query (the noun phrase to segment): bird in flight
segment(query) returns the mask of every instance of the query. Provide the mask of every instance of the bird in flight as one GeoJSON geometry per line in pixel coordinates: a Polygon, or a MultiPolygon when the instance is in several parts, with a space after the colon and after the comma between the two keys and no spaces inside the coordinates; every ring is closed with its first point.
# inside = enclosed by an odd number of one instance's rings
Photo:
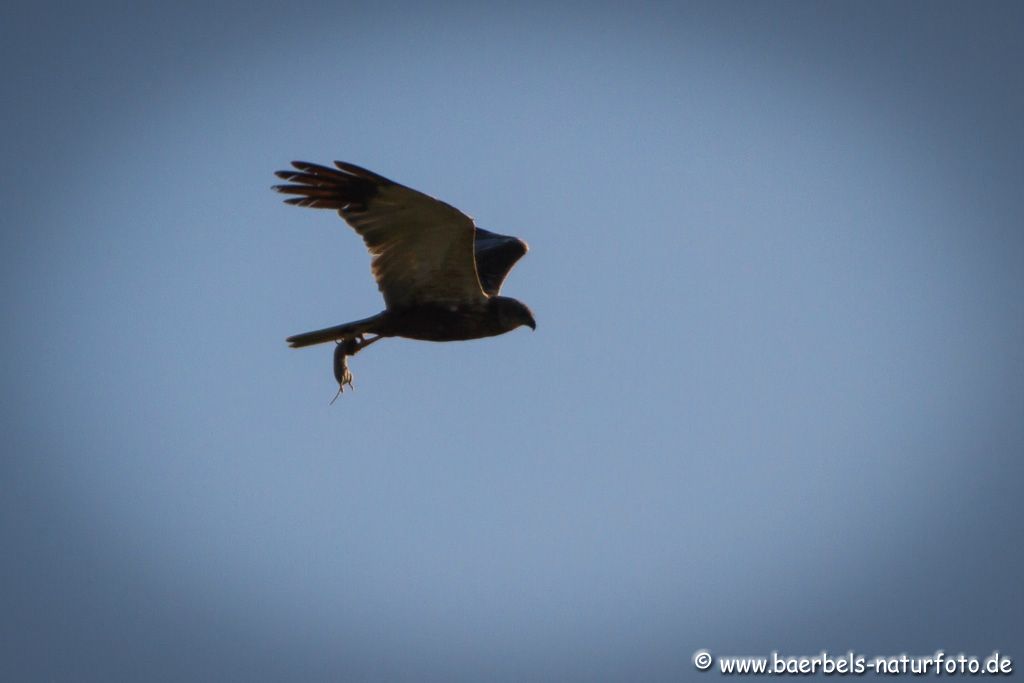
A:
{"type": "Polygon", "coordinates": [[[292,196],[284,202],[298,206],[335,210],[362,237],[372,258],[371,270],[385,301],[385,310],[368,318],[288,337],[286,341],[294,348],[335,341],[334,369],[340,393],[353,382],[346,359],[384,337],[397,337],[433,341],[467,340],[500,335],[524,325],[537,329],[530,308],[514,298],[499,296],[500,288],[513,266],[528,250],[527,244],[518,238],[501,235],[476,227],[472,218],[450,205],[350,163],[335,161],[335,168],[295,160],[293,170],[277,171],[275,175],[290,184],[273,186],[276,191],[292,196]]]}

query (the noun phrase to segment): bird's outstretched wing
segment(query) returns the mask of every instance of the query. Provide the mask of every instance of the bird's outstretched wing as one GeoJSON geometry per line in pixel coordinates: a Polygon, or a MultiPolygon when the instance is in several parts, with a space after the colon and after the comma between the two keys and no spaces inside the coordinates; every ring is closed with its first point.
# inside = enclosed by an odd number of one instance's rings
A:
{"type": "Polygon", "coordinates": [[[476,227],[475,242],[475,252],[477,272],[482,289],[490,296],[497,296],[504,281],[516,263],[528,250],[528,244],[517,238],[498,234],[476,227]]]}
{"type": "Polygon", "coordinates": [[[459,303],[478,302],[486,297],[477,274],[474,253],[474,224],[471,218],[450,205],[352,164],[335,161],[338,170],[306,162],[291,162],[296,171],[277,171],[276,176],[293,184],[275,186],[276,191],[297,196],[284,201],[294,205],[335,210],[361,235],[372,257],[372,271],[389,309],[428,303],[459,303]]]}

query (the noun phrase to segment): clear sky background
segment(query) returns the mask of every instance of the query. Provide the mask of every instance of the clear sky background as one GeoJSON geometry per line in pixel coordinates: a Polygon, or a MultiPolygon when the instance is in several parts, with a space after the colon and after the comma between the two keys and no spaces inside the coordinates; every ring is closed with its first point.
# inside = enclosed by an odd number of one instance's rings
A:
{"type": "Polygon", "coordinates": [[[720,654],[1004,652],[1024,662],[1024,514],[1024,10],[1019,3],[709,3],[540,5],[367,3],[84,5],[7,4],[1,13],[3,179],[0,516],[0,679],[30,681],[678,681],[700,677],[690,661],[698,647],[720,654]],[[291,159],[351,161],[452,203],[493,231],[520,236],[532,246],[504,289],[533,308],[539,328],[461,344],[383,341],[351,361],[358,389],[332,405],[331,347],[288,350],[285,336],[370,315],[383,308],[361,240],[332,213],[286,207],[268,187],[291,159]]]}

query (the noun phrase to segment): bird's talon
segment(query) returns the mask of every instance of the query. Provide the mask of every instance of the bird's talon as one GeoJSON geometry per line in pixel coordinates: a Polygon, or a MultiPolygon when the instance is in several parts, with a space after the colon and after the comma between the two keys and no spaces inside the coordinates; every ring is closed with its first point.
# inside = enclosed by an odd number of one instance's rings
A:
{"type": "Polygon", "coordinates": [[[346,338],[341,340],[337,340],[337,344],[343,348],[345,355],[355,355],[364,346],[361,335],[359,336],[346,338]]]}

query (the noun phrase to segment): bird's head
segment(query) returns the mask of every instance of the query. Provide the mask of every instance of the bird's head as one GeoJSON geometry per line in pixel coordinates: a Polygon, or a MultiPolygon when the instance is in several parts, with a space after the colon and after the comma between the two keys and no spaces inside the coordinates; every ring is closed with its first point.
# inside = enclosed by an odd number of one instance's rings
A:
{"type": "Polygon", "coordinates": [[[535,331],[536,325],[532,312],[526,305],[516,299],[508,297],[496,296],[491,299],[491,305],[497,310],[501,327],[506,330],[511,330],[525,324],[535,331]]]}

